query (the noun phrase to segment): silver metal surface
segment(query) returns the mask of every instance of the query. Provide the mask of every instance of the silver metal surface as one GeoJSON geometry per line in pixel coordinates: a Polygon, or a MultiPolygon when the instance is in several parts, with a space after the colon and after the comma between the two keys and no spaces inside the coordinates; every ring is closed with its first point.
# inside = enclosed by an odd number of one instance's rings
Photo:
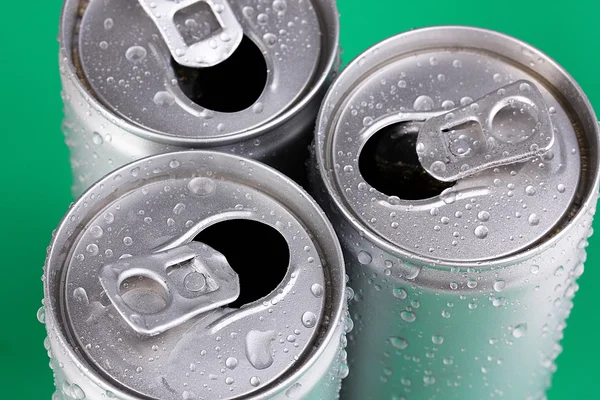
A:
{"type": "MultiPolygon", "coordinates": [[[[73,206],[57,231],[47,259],[45,280],[46,321],[59,398],[67,398],[80,390],[89,399],[116,398],[125,399],[265,399],[294,398],[327,399],[337,396],[341,378],[346,375],[344,330],[352,328],[345,315],[346,298],[343,261],[336,237],[324,215],[306,193],[284,176],[254,161],[216,152],[191,151],[160,155],[138,161],[113,172],[87,191],[73,206]],[[233,278],[222,255],[192,239],[221,221],[248,220],[267,225],[283,237],[289,248],[289,262],[283,279],[271,293],[239,308],[222,307],[191,317],[179,301],[171,302],[175,293],[192,298],[189,311],[196,314],[195,290],[209,286],[217,296],[233,278]],[[172,319],[164,325],[168,330],[152,331],[152,315],[172,319]],[[126,308],[133,309],[149,325],[125,319],[121,316],[126,308]],[[198,279],[197,272],[203,272],[205,280],[198,279]]],[[[248,266],[256,271],[255,283],[273,271],[260,270],[268,257],[270,242],[248,254],[248,266]]],[[[240,291],[253,290],[240,281],[240,291]]]]}
{"type": "MultiPolygon", "coordinates": [[[[356,294],[349,307],[356,326],[348,341],[350,374],[341,395],[348,400],[391,399],[479,400],[484,398],[543,399],[561,347],[559,343],[586,258],[585,252],[598,197],[598,123],[587,98],[569,75],[541,51],[508,36],[486,30],[464,27],[436,27],[412,31],[389,39],[367,50],[346,68],[327,94],[316,127],[314,191],[335,225],[346,257],[351,286],[356,294]],[[527,161],[491,168],[459,180],[451,187],[430,197],[413,199],[418,185],[402,187],[409,200],[377,191],[364,177],[360,162],[369,140],[407,115],[422,114],[392,131],[390,138],[396,140],[408,134],[417,135],[425,120],[471,104],[487,94],[524,79],[534,84],[548,108],[555,139],[549,151],[527,161]]],[[[520,118],[530,110],[522,107],[495,115],[494,119],[503,122],[493,135],[503,135],[537,125],[529,117],[520,118]]],[[[424,184],[433,185],[436,181],[423,171],[424,184]]],[[[417,152],[417,140],[405,153],[417,152]]],[[[401,171],[389,179],[402,180],[401,171]]],[[[464,127],[472,133],[473,125],[464,127]]]]}
{"type": "Polygon", "coordinates": [[[169,0],[138,0],[148,16],[152,18],[172,56],[177,63],[189,67],[200,68],[213,66],[225,60],[236,50],[243,38],[243,31],[227,0],[186,0],[174,2],[169,0]],[[218,22],[219,28],[216,33],[195,42],[189,45],[181,33],[174,19],[176,13],[201,2],[206,3],[218,22]]]}
{"type": "MultiPolygon", "coordinates": [[[[267,5],[256,0],[230,1],[231,9],[246,35],[261,51],[267,67],[266,86],[255,102],[246,109],[234,112],[220,112],[202,107],[188,98],[179,85],[171,61],[171,53],[156,25],[139,3],[120,0],[94,1],[66,0],[62,15],[60,38],[60,61],[65,109],[64,130],[74,173],[74,193],[79,194],[112,169],[148,155],[192,148],[211,149],[243,155],[262,161],[297,179],[304,177],[304,164],[314,127],[314,119],[323,95],[339,64],[338,51],[339,25],[337,8],[333,0],[288,1],[278,0],[267,5]]],[[[221,30],[218,20],[205,2],[201,1],[183,10],[182,16],[176,18],[182,35],[190,41],[204,41],[221,30]]],[[[234,87],[230,88],[232,100],[239,96],[234,87]]]]}
{"type": "MultiPolygon", "coordinates": [[[[455,262],[475,262],[511,254],[531,246],[552,230],[569,208],[575,196],[581,164],[575,127],[557,96],[531,71],[487,54],[488,43],[484,41],[482,49],[472,48],[450,49],[431,41],[433,48],[411,49],[413,43],[389,42],[390,49],[375,54],[368,52],[363,66],[358,59],[330,95],[330,102],[324,107],[327,125],[319,126],[319,132],[329,131],[316,139],[322,142],[323,167],[331,177],[336,195],[342,198],[346,209],[365,227],[386,242],[418,256],[455,262]],[[546,104],[551,111],[552,124],[559,132],[549,155],[524,162],[485,170],[461,180],[437,196],[418,200],[406,200],[394,195],[376,190],[360,174],[359,157],[364,146],[372,136],[383,128],[405,120],[406,113],[450,110],[461,104],[465,106],[512,83],[526,79],[538,87],[546,104]],[[393,63],[382,64],[390,58],[390,54],[398,54],[393,63]],[[373,73],[368,73],[373,66],[377,68],[373,73]]],[[[504,124],[507,135],[516,127],[537,125],[529,117],[513,119],[512,109],[496,113],[494,120],[500,126],[504,124]]],[[[456,45],[466,46],[471,40],[462,43],[456,38],[456,45]]]]}
{"type": "Polygon", "coordinates": [[[104,265],[100,270],[99,279],[106,295],[115,309],[135,332],[146,335],[155,335],[177,326],[195,316],[215,309],[233,302],[238,298],[240,290],[238,276],[223,255],[206,245],[198,242],[191,242],[185,245],[163,251],[135,257],[128,257],[115,263],[104,265]],[[157,291],[162,295],[157,299],[159,303],[149,301],[157,291]],[[154,288],[143,285],[149,280],[154,288]]]}
{"type": "Polygon", "coordinates": [[[421,164],[428,173],[438,180],[448,182],[459,180],[491,168],[525,161],[541,156],[551,148],[554,142],[554,133],[548,110],[539,91],[533,83],[521,80],[501,88],[465,106],[429,118],[419,130],[416,149],[421,164]],[[494,118],[504,110],[521,115],[525,123],[516,125],[504,120],[496,122],[494,118]],[[465,125],[474,123],[476,127],[464,129],[465,125]]]}

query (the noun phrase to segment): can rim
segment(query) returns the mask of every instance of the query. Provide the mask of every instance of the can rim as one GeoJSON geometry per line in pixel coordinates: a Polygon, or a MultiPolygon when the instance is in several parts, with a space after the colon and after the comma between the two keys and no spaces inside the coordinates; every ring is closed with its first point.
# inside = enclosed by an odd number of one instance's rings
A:
{"type": "MultiPolygon", "coordinates": [[[[199,137],[195,138],[169,136],[157,131],[148,129],[115,115],[108,107],[98,100],[93,92],[87,88],[78,75],[76,66],[73,61],[72,49],[66,47],[73,42],[69,37],[73,33],[65,32],[64,28],[74,22],[75,15],[67,15],[67,10],[79,7],[80,0],[66,0],[61,11],[59,34],[59,52],[60,60],[64,59],[69,69],[67,79],[70,79],[80,94],[97,110],[119,127],[137,136],[157,142],[166,144],[192,147],[206,145],[211,147],[225,145],[258,137],[273,130],[286,123],[300,113],[317,97],[330,78],[331,73],[335,71],[339,53],[340,25],[339,18],[333,18],[332,24],[323,20],[322,12],[317,13],[322,28],[327,29],[321,36],[325,40],[331,41],[331,48],[322,69],[315,81],[309,84],[310,90],[288,109],[274,118],[259,126],[222,137],[206,138],[199,137]]],[[[337,17],[339,14],[336,1],[324,0],[324,4],[332,8],[328,11],[337,17]]]]}
{"type": "MultiPolygon", "coordinates": [[[[600,141],[600,131],[596,115],[589,100],[579,85],[570,74],[553,59],[540,50],[525,42],[512,36],[491,30],[477,27],[458,25],[440,25],[411,30],[390,37],[368,48],[357,56],[347,65],[327,91],[317,118],[315,133],[315,144],[316,160],[318,172],[324,184],[324,190],[338,211],[347,222],[363,236],[385,251],[398,257],[411,260],[417,263],[446,268],[459,267],[470,268],[483,268],[491,266],[500,267],[513,264],[517,261],[532,258],[553,246],[566,234],[564,229],[554,233],[550,238],[544,237],[529,247],[508,255],[492,259],[477,262],[471,261],[449,261],[413,254],[386,240],[382,237],[359,221],[341,197],[326,167],[326,162],[330,157],[328,130],[330,126],[332,111],[338,107],[326,109],[325,105],[329,104],[337,93],[336,83],[343,81],[368,53],[372,51],[374,47],[380,47],[403,39],[407,37],[441,29],[471,31],[475,35],[486,35],[519,43],[524,48],[538,55],[545,57],[545,61],[562,74],[568,83],[575,90],[574,94],[581,99],[590,118],[597,122],[593,124],[593,133],[596,139],[600,141]],[[322,145],[319,144],[318,135],[326,136],[322,145]]],[[[578,211],[571,216],[564,226],[570,226],[577,223],[586,213],[589,206],[595,203],[597,189],[600,182],[600,157],[596,154],[593,166],[596,173],[589,191],[584,195],[578,211]]]]}
{"type": "MultiPolygon", "coordinates": [[[[261,169],[277,179],[290,190],[303,197],[307,204],[312,210],[312,216],[320,219],[326,230],[322,232],[333,239],[334,247],[328,249],[339,264],[337,268],[342,285],[339,296],[330,296],[331,302],[324,308],[330,311],[329,323],[325,328],[327,333],[323,335],[317,335],[316,339],[321,345],[312,347],[299,364],[295,364],[286,371],[294,371],[290,374],[283,373],[280,378],[264,386],[264,391],[259,390],[245,397],[249,400],[259,400],[278,393],[282,387],[290,386],[304,375],[319,359],[326,350],[328,344],[334,341],[337,334],[338,321],[342,318],[346,303],[345,286],[345,266],[343,252],[333,226],[320,206],[308,193],[292,180],[272,167],[254,160],[236,155],[206,150],[185,150],[154,155],[134,161],[107,174],[84,192],[76,201],[72,203],[53,234],[44,268],[44,294],[46,313],[49,317],[45,323],[61,325],[55,317],[60,316],[60,306],[61,300],[55,297],[53,288],[47,283],[51,264],[62,264],[61,251],[56,244],[58,238],[66,236],[67,223],[83,203],[102,185],[111,181],[113,176],[125,173],[130,170],[132,165],[145,163],[154,159],[173,157],[177,155],[200,155],[227,158],[234,160],[242,159],[256,170],[261,169]]],[[[80,370],[84,370],[88,372],[87,378],[103,389],[107,386],[107,379],[97,372],[96,368],[77,352],[69,339],[64,333],[63,329],[56,327],[52,333],[70,361],[80,370]]],[[[109,385],[112,392],[120,397],[135,399],[139,398],[126,391],[122,390],[121,386],[114,386],[115,380],[110,380],[109,385]]]]}

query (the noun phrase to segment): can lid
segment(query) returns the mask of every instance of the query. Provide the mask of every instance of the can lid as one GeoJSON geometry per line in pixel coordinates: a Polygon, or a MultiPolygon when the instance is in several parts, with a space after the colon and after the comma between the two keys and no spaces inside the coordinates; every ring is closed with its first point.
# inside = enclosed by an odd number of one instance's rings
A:
{"type": "Polygon", "coordinates": [[[215,140],[227,138],[266,124],[296,104],[309,89],[321,62],[322,36],[318,7],[313,7],[313,0],[294,2],[279,0],[266,4],[247,1],[203,0],[168,1],[140,0],[133,2],[118,0],[91,0],[84,5],[75,43],[81,72],[97,98],[116,114],[128,121],[165,138],[215,140]]]}
{"type": "Polygon", "coordinates": [[[584,196],[582,163],[585,159],[579,143],[595,142],[596,126],[588,122],[593,118],[580,119],[573,109],[594,116],[585,97],[569,76],[544,54],[524,43],[510,37],[481,29],[464,27],[440,27],[412,31],[392,38],[373,47],[347,67],[328,94],[318,121],[317,136],[317,157],[323,174],[329,176],[328,191],[357,226],[410,256],[447,263],[470,263],[500,258],[530,247],[552,232],[569,213],[571,206],[584,196]]]}
{"type": "Polygon", "coordinates": [[[47,283],[51,291],[49,309],[59,308],[73,347],[95,372],[134,395],[156,399],[207,398],[234,399],[260,393],[291,374],[317,351],[342,314],[344,277],[339,246],[323,214],[303,192],[280,174],[260,164],[227,154],[189,151],[156,156],[133,163],[114,172],[89,190],[70,212],[57,234],[47,265],[47,283]],[[241,294],[258,293],[258,286],[262,292],[247,304],[231,303],[241,294]],[[240,221],[254,224],[245,231],[231,223],[240,221]],[[264,236],[264,229],[269,229],[278,239],[264,236]],[[286,248],[285,257],[279,258],[281,242],[286,248]],[[289,198],[279,197],[278,184],[289,198]],[[279,259],[283,264],[272,265],[272,259],[279,259]]]}

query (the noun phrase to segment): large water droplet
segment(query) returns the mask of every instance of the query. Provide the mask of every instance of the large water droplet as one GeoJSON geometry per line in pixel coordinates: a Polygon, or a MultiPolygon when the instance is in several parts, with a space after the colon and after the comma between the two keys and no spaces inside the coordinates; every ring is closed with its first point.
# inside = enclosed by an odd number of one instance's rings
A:
{"type": "Polygon", "coordinates": [[[311,291],[314,296],[318,298],[322,297],[324,292],[323,286],[317,283],[316,283],[311,286],[311,291]]]}
{"type": "Polygon", "coordinates": [[[172,106],[175,102],[175,100],[173,96],[168,92],[164,91],[160,91],[155,94],[153,98],[153,102],[157,105],[163,107],[168,107],[172,106]]]}
{"type": "Polygon", "coordinates": [[[246,348],[246,356],[253,367],[259,370],[265,369],[272,365],[273,361],[270,345],[275,338],[275,331],[271,330],[263,332],[256,330],[250,330],[246,336],[245,342],[246,348]]]}
{"type": "Polygon", "coordinates": [[[372,257],[368,252],[364,251],[360,251],[358,254],[358,260],[361,264],[366,265],[370,264],[372,261],[372,257]]]}
{"type": "Polygon", "coordinates": [[[390,343],[396,348],[402,350],[408,347],[408,343],[406,340],[406,339],[399,337],[390,337],[390,343]]]}
{"type": "Polygon", "coordinates": [[[429,111],[433,109],[434,103],[431,97],[423,95],[418,97],[417,98],[414,102],[413,107],[415,111],[429,111]]]}
{"type": "Polygon", "coordinates": [[[314,327],[317,321],[317,317],[316,316],[313,312],[307,311],[302,316],[302,322],[305,327],[310,328],[314,327]]]}
{"type": "Polygon", "coordinates": [[[416,320],[416,316],[413,312],[405,310],[406,311],[402,311],[400,314],[401,319],[407,322],[413,322],[416,320]]]}
{"type": "Polygon", "coordinates": [[[527,331],[527,324],[525,323],[521,324],[520,324],[515,327],[512,332],[513,337],[518,338],[520,338],[526,335],[527,331]]]}
{"type": "Polygon", "coordinates": [[[146,57],[147,53],[146,49],[144,47],[140,46],[133,46],[129,48],[128,48],[125,55],[127,59],[131,62],[136,63],[141,61],[146,57]]]}
{"type": "Polygon", "coordinates": [[[488,236],[489,230],[486,226],[480,225],[475,228],[474,233],[477,238],[482,239],[486,238],[488,236]]]}
{"type": "Polygon", "coordinates": [[[196,195],[201,196],[206,196],[210,195],[215,191],[216,187],[216,183],[212,179],[204,177],[198,177],[191,180],[190,181],[187,186],[190,191],[196,195]]]}
{"type": "Polygon", "coordinates": [[[293,399],[295,399],[299,398],[300,391],[302,386],[300,383],[294,383],[285,393],[286,397],[293,399]]]}

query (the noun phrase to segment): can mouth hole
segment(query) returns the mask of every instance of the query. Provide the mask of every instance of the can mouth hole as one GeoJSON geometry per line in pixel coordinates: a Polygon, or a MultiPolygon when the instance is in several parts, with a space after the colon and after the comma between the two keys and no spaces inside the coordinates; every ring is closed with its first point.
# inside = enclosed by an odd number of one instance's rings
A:
{"type": "Polygon", "coordinates": [[[414,121],[407,121],[389,125],[381,129],[371,136],[359,154],[359,169],[362,176],[369,185],[388,196],[395,196],[405,200],[419,200],[432,198],[440,194],[446,189],[454,186],[455,182],[445,182],[439,181],[430,175],[420,164],[416,150],[418,133],[422,123],[414,121]]]}
{"type": "Polygon", "coordinates": [[[141,314],[154,314],[163,310],[168,305],[168,294],[166,288],[154,279],[150,277],[142,275],[137,275],[124,279],[119,286],[119,293],[123,300],[132,310],[141,314]]]}
{"type": "Polygon", "coordinates": [[[250,39],[245,34],[239,46],[228,59],[214,66],[205,68],[192,68],[183,66],[171,60],[179,86],[185,95],[196,104],[207,109],[218,112],[231,113],[244,110],[252,106],[258,99],[264,90],[267,82],[267,64],[260,48],[250,39]]]}
{"type": "Polygon", "coordinates": [[[290,258],[290,253],[288,244],[284,237],[275,229],[263,223],[250,220],[239,219],[224,221],[211,225],[199,233],[194,239],[203,243],[223,254],[234,271],[238,274],[240,282],[240,294],[237,300],[229,305],[229,307],[238,308],[244,305],[258,300],[273,292],[283,280],[287,272],[290,258]]]}

